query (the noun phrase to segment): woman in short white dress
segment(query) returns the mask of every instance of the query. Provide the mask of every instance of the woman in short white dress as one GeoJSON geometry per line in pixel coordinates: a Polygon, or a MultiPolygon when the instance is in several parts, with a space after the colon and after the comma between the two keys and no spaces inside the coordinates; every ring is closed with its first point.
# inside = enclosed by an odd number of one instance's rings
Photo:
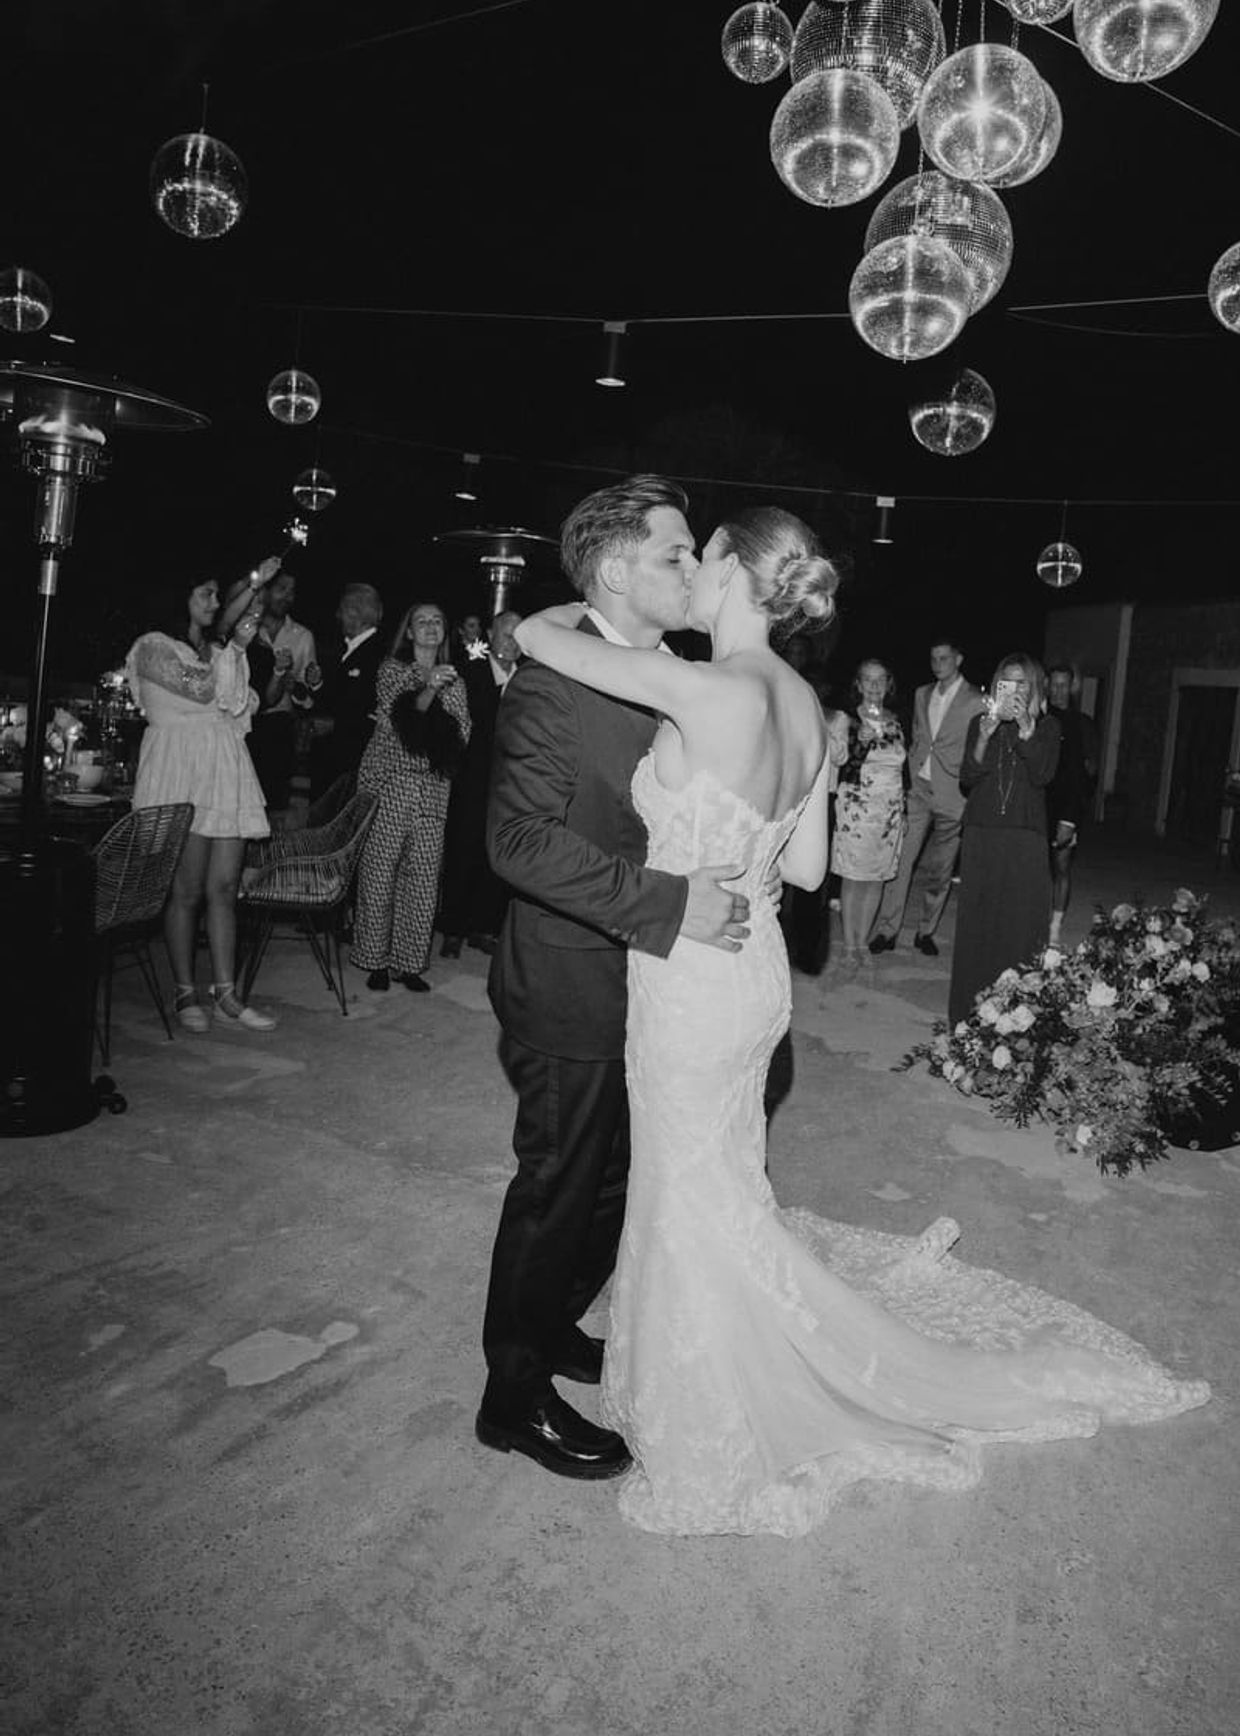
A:
{"type": "Polygon", "coordinates": [[[227,645],[216,644],[212,635],[220,610],[219,591],[214,579],[194,586],[169,623],[170,631],[151,631],[137,638],[128,655],[125,672],[135,700],[146,718],[133,799],[134,809],[190,801],[195,813],[164,913],[164,933],[174,980],[176,1019],[186,1031],[205,1032],[211,1022],[252,1031],[272,1031],[278,1021],[241,1003],[235,991],[236,898],[246,840],[269,835],[262,793],[244,740],[257,699],[250,688],[246,648],[257,627],[257,599],[272,563],[264,561],[251,577],[252,607],[241,600],[227,645]],[[204,902],[212,975],[209,1011],[198,1000],[194,979],[194,953],[199,911],[204,902]]]}

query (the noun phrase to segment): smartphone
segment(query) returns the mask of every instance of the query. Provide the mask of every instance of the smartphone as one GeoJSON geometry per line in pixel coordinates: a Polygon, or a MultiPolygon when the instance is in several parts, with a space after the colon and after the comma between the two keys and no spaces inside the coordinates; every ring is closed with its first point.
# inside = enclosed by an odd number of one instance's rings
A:
{"type": "Polygon", "coordinates": [[[994,697],[996,705],[1000,705],[1015,698],[1019,684],[1011,679],[998,679],[995,684],[994,697]]]}

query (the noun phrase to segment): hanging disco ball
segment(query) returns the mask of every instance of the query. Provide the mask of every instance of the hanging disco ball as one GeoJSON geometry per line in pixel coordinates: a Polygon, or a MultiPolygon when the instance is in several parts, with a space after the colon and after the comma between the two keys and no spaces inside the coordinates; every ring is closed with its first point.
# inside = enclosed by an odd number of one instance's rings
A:
{"type": "Polygon", "coordinates": [[[809,4],[799,23],[792,43],[791,70],[794,84],[816,72],[845,68],[872,76],[891,98],[901,129],[914,119],[920,93],[931,70],[941,62],[945,53],[945,35],[939,14],[931,0],[856,0],[851,4],[809,4]]]}
{"type": "Polygon", "coordinates": [[[892,236],[921,233],[942,239],[954,251],[969,274],[972,287],[971,313],[975,313],[993,297],[1008,274],[1013,252],[1012,228],[1002,201],[984,185],[956,180],[929,168],[898,183],[878,203],[867,227],[864,244],[866,253],[892,236]]]}
{"type": "Polygon", "coordinates": [[[788,65],[793,36],[791,21],[777,4],[753,3],[742,6],[730,16],[722,33],[722,54],[726,66],[738,79],[751,84],[767,83],[781,75],[788,65]]]}
{"type": "Polygon", "coordinates": [[[52,309],[51,293],[45,282],[34,273],[23,267],[13,266],[0,272],[0,327],[11,333],[26,333],[40,330],[49,322],[52,309]]]}
{"type": "Polygon", "coordinates": [[[1031,146],[1026,156],[1021,158],[1004,174],[992,178],[988,185],[996,189],[1006,189],[1027,183],[1041,173],[1055,155],[1061,141],[1063,121],[1061,106],[1051,86],[1043,80],[1047,108],[1045,121],[1041,133],[1031,146]]]}
{"type": "Polygon", "coordinates": [[[933,453],[949,458],[975,451],[990,434],[996,418],[996,398],[988,382],[975,371],[967,368],[962,370],[948,389],[910,407],[909,416],[912,432],[920,444],[933,453]]]}
{"type": "Polygon", "coordinates": [[[888,177],[899,151],[900,128],[890,98],[874,80],[863,73],[841,69],[811,74],[788,90],[775,111],[770,134],[771,158],[783,183],[801,199],[818,207],[838,207],[864,200],[888,177]]]}
{"type": "Polygon", "coordinates": [[[246,173],[238,158],[225,144],[200,131],[168,140],[155,155],[150,172],[150,190],[155,209],[163,221],[178,234],[193,239],[212,239],[230,232],[243,214],[248,194],[246,173]]]}
{"type": "Polygon", "coordinates": [[[928,156],[944,173],[966,180],[987,182],[1009,171],[1028,152],[1044,126],[1046,114],[1045,86],[1035,67],[1024,55],[1000,44],[981,42],[954,53],[931,73],[923,92],[918,113],[920,135],[928,156]]]}
{"type": "Polygon", "coordinates": [[[317,512],[325,509],[333,503],[337,495],[336,485],[328,472],[316,466],[312,466],[298,475],[292,487],[292,494],[297,505],[308,511],[317,512]]]}
{"type": "Polygon", "coordinates": [[[1207,292],[1211,309],[1220,322],[1230,331],[1240,334],[1240,243],[1236,243],[1217,260],[1210,273],[1207,292]]]}
{"type": "Polygon", "coordinates": [[[1055,542],[1043,548],[1037,559],[1037,573],[1040,580],[1049,587],[1056,589],[1065,589],[1076,583],[1081,577],[1083,565],[1079,552],[1071,545],[1065,542],[1055,542]]]}
{"type": "Polygon", "coordinates": [[[932,236],[916,234],[892,237],[869,251],[855,271],[849,289],[849,311],[856,330],[867,344],[890,359],[909,361],[925,359],[947,348],[966,323],[973,289],[965,267],[947,243],[932,236]]]}
{"type": "Polygon", "coordinates": [[[1035,25],[1047,25],[1064,17],[1072,8],[1073,0],[1001,0],[1009,11],[1019,22],[1035,25]]]}
{"type": "Polygon", "coordinates": [[[270,413],[277,421],[290,425],[300,425],[313,420],[321,407],[321,391],[314,378],[302,370],[294,368],[282,372],[273,377],[267,388],[267,406],[270,413]]]}
{"type": "Polygon", "coordinates": [[[1073,0],[1073,27],[1078,45],[1090,65],[1103,76],[1120,82],[1150,82],[1164,77],[1184,63],[1201,44],[1214,22],[1220,0],[1073,0]]]}

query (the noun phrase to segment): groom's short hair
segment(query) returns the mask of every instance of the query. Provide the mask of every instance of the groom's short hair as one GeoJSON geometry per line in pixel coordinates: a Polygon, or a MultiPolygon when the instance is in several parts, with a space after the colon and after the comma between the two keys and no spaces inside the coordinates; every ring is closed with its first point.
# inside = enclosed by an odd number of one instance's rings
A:
{"type": "Polygon", "coordinates": [[[648,515],[657,508],[669,507],[687,514],[688,496],[678,484],[655,474],[638,474],[587,495],[571,512],[561,526],[561,560],[563,569],[580,595],[588,598],[597,582],[602,560],[636,548],[648,534],[648,515]]]}

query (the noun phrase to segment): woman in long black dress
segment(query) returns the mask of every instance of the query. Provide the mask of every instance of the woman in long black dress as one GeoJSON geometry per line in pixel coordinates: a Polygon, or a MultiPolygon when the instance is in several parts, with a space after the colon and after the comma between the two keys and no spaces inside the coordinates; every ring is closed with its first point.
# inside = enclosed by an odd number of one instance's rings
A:
{"type": "Polygon", "coordinates": [[[963,820],[960,893],[949,996],[949,1021],[953,1025],[970,1014],[975,998],[1005,970],[1037,956],[1047,945],[1050,897],[1045,790],[1059,762],[1060,734],[1057,723],[1046,715],[1046,682],[1041,665],[1025,653],[1007,655],[998,665],[985,710],[969,722],[959,784],[967,797],[963,820]]]}

